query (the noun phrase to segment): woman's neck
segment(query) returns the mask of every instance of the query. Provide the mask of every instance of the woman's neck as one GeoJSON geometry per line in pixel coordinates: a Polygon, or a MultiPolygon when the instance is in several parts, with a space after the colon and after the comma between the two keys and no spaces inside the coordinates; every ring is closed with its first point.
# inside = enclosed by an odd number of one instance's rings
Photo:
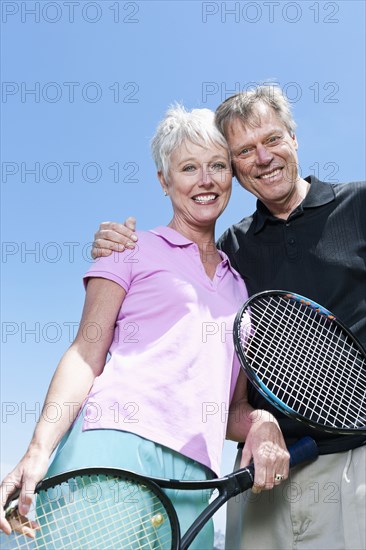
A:
{"type": "Polygon", "coordinates": [[[188,239],[197,244],[200,250],[207,250],[207,252],[210,248],[212,252],[216,250],[214,230],[216,226],[212,225],[208,227],[190,226],[185,223],[180,222],[180,220],[173,218],[168,226],[176,231],[188,239]]]}
{"type": "Polygon", "coordinates": [[[220,256],[215,243],[214,229],[215,229],[214,225],[209,227],[192,227],[181,223],[177,220],[174,217],[168,225],[168,226],[196,244],[199,250],[202,263],[207,274],[211,278],[213,278],[217,266],[221,261],[221,256],[220,256]]]}

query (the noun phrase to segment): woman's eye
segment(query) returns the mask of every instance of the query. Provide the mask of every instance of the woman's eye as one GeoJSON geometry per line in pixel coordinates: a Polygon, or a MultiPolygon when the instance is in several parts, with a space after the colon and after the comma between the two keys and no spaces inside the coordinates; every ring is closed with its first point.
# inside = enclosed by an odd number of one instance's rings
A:
{"type": "Polygon", "coordinates": [[[195,170],[197,168],[193,165],[187,165],[183,167],[183,171],[186,172],[191,172],[195,170]]]}
{"type": "Polygon", "coordinates": [[[211,167],[213,171],[218,171],[223,170],[227,168],[226,164],[222,162],[215,162],[211,167]]]}

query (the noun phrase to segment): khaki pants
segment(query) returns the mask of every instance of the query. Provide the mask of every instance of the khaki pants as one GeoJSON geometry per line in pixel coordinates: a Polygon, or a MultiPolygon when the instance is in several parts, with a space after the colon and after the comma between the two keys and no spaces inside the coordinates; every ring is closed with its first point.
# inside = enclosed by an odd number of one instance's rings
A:
{"type": "MultiPolygon", "coordinates": [[[[290,478],[272,490],[255,495],[249,491],[233,499],[228,503],[227,512],[226,550],[365,550],[366,546],[366,445],[352,451],[321,456],[314,462],[291,470],[290,478]]],[[[239,451],[235,468],[237,469],[241,452],[239,451]]]]}

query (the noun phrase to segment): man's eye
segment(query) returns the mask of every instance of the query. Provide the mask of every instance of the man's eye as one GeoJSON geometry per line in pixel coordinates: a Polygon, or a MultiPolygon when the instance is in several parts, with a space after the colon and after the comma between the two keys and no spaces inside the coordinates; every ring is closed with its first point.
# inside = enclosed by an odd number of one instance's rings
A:
{"type": "Polygon", "coordinates": [[[244,148],[239,152],[239,156],[246,156],[253,150],[250,148],[244,148]]]}
{"type": "Polygon", "coordinates": [[[282,136],[276,135],[272,136],[267,140],[267,143],[274,144],[279,142],[282,138],[282,136]]]}

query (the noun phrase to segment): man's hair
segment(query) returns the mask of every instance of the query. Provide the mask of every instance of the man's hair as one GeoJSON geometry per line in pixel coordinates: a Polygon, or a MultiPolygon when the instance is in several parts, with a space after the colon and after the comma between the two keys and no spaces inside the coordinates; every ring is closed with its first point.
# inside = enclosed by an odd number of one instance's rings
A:
{"type": "Polygon", "coordinates": [[[215,121],[217,126],[224,136],[228,126],[234,119],[240,119],[244,125],[251,125],[260,126],[260,116],[256,108],[257,104],[267,105],[274,110],[276,114],[286,127],[291,136],[295,133],[296,124],[292,115],[290,103],[284,95],[279,87],[275,85],[261,85],[252,90],[242,92],[230,97],[218,106],[215,115],[215,121]]]}
{"type": "Polygon", "coordinates": [[[215,115],[210,109],[195,109],[188,111],[181,105],[177,104],[169,108],[165,116],[158,126],[155,134],[151,142],[151,151],[158,171],[161,171],[166,178],[169,170],[170,157],[173,151],[187,141],[203,147],[209,147],[215,144],[228,149],[227,143],[223,135],[220,133],[215,124],[215,115]]]}

